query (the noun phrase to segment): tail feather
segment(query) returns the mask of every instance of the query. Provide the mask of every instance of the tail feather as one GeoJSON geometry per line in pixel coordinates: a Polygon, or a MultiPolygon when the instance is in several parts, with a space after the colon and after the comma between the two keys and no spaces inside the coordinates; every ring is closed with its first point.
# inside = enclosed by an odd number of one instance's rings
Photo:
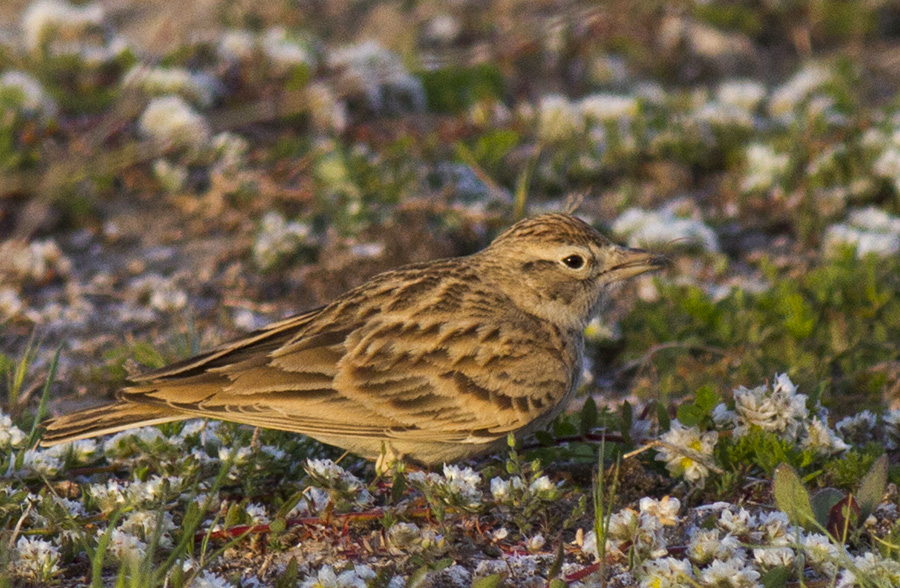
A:
{"type": "Polygon", "coordinates": [[[41,440],[41,446],[49,446],[98,436],[137,427],[195,418],[188,414],[162,407],[126,402],[119,402],[105,406],[84,410],[52,419],[43,424],[44,434],[41,440]]]}

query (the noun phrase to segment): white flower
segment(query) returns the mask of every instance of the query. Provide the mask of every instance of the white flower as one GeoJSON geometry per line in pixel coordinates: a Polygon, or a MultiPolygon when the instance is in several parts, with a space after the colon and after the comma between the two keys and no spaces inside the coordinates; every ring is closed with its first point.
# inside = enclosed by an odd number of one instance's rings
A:
{"type": "Polygon", "coordinates": [[[24,469],[39,475],[47,477],[53,477],[58,474],[63,465],[60,459],[45,451],[39,450],[27,450],[24,455],[22,464],[24,469]]]}
{"type": "Polygon", "coordinates": [[[60,556],[58,547],[45,540],[34,537],[21,536],[15,544],[15,562],[10,568],[14,576],[29,581],[34,581],[36,586],[48,583],[62,571],[59,566],[60,556]]]}
{"type": "Polygon", "coordinates": [[[157,274],[148,274],[138,278],[132,282],[131,287],[140,298],[146,298],[148,303],[151,308],[167,313],[183,309],[188,302],[187,293],[177,287],[174,280],[165,278],[157,274]]]}
{"type": "Polygon", "coordinates": [[[840,562],[841,551],[827,536],[818,533],[805,535],[801,540],[802,550],[806,555],[806,562],[815,570],[821,574],[829,578],[833,578],[840,562]]]}
{"type": "Polygon", "coordinates": [[[347,104],[337,98],[333,90],[327,84],[316,82],[309,85],[306,89],[306,96],[313,124],[316,129],[323,132],[341,133],[346,129],[348,122],[347,104]]]}
{"type": "Polygon", "coordinates": [[[536,535],[527,539],[525,543],[526,549],[529,553],[535,553],[541,550],[546,542],[545,538],[540,534],[536,534],[536,535]]]}
{"type": "Polygon", "coordinates": [[[353,568],[338,574],[331,565],[326,565],[319,569],[317,573],[313,576],[307,577],[300,586],[300,588],[367,588],[366,580],[375,579],[375,573],[369,566],[357,564],[353,568]]]}
{"type": "Polygon", "coordinates": [[[129,500],[133,504],[153,504],[168,496],[170,498],[179,493],[183,483],[183,478],[176,476],[160,476],[155,474],[146,481],[134,481],[126,488],[126,494],[129,500]]]}
{"type": "Polygon", "coordinates": [[[835,427],[837,431],[845,441],[855,444],[862,445],[875,438],[874,433],[876,422],[876,415],[868,410],[864,410],[855,415],[849,416],[842,419],[836,423],[835,427]]]}
{"type": "Polygon", "coordinates": [[[753,550],[753,556],[755,561],[764,569],[770,569],[776,567],[789,567],[793,565],[795,555],[793,549],[786,547],[773,547],[768,546],[754,549],[753,550]]]}
{"type": "MultiPolygon", "coordinates": [[[[896,190],[900,191],[900,146],[896,145],[896,139],[886,146],[872,165],[872,171],[878,176],[892,182],[896,190]]],[[[898,133],[894,133],[894,137],[897,137],[898,133]]]]}
{"type": "Polygon", "coordinates": [[[443,471],[447,486],[452,493],[460,497],[466,502],[472,505],[477,505],[481,500],[482,494],[478,487],[482,481],[481,476],[470,467],[463,468],[453,465],[444,465],[443,471]]]}
{"type": "Polygon", "coordinates": [[[734,536],[743,538],[747,536],[751,530],[757,526],[756,518],[741,506],[736,513],[729,509],[723,510],[717,522],[717,526],[724,531],[734,536]]]}
{"type": "Polygon", "coordinates": [[[810,64],[805,66],[785,83],[772,92],[768,107],[771,114],[783,120],[789,120],[795,109],[814,92],[829,83],[832,78],[831,73],[823,66],[816,64],[810,64]]]}
{"type": "Polygon", "coordinates": [[[263,217],[260,223],[260,227],[253,245],[253,257],[258,266],[263,269],[270,268],[284,256],[294,253],[309,235],[309,228],[305,225],[293,221],[289,222],[277,212],[268,212],[263,217]]]}
{"type": "Polygon", "coordinates": [[[804,448],[812,450],[816,454],[827,456],[845,451],[850,447],[841,439],[819,418],[815,416],[807,425],[804,437],[801,444],[804,448]]]}
{"type": "Polygon", "coordinates": [[[253,525],[264,525],[269,523],[270,519],[265,506],[257,503],[250,503],[245,508],[246,513],[250,518],[253,525]]]}
{"type": "Polygon", "coordinates": [[[107,553],[120,562],[125,563],[127,562],[136,563],[144,556],[147,548],[147,544],[137,537],[119,529],[114,529],[111,533],[111,539],[107,551],[107,553]]]}
{"type": "Polygon", "coordinates": [[[107,457],[114,458],[126,457],[132,455],[135,451],[137,447],[135,441],[138,440],[144,444],[150,444],[163,438],[163,434],[157,427],[151,426],[145,426],[120,432],[107,439],[103,444],[103,452],[107,457]]]}
{"type": "Polygon", "coordinates": [[[635,570],[636,575],[640,578],[640,588],[686,588],[693,585],[693,572],[689,561],[669,557],[665,558],[648,560],[635,570]]]}
{"type": "Polygon", "coordinates": [[[843,247],[855,247],[857,256],[861,258],[870,253],[883,257],[894,255],[900,250],[900,218],[892,216],[874,207],[852,211],[846,224],[836,224],[829,227],[826,231],[823,241],[823,248],[826,253],[834,254],[840,252],[843,247]]]}
{"type": "Polygon", "coordinates": [[[639,111],[639,102],[635,97],[606,94],[593,94],[584,98],[577,104],[583,118],[588,121],[603,123],[610,122],[617,122],[621,120],[629,120],[635,117],[639,111]]]}
{"type": "Polygon", "coordinates": [[[288,69],[298,66],[312,67],[315,63],[314,56],[305,44],[291,37],[283,27],[275,27],[267,30],[262,37],[261,42],[262,50],[266,57],[276,65],[284,69],[288,69]]]}
{"type": "MultiPolygon", "coordinates": [[[[10,287],[0,287],[0,322],[17,316],[26,307],[16,291],[10,287]]],[[[0,422],[0,448],[3,448],[3,439],[4,435],[3,424],[0,422]]]]}
{"type": "Polygon", "coordinates": [[[712,453],[718,438],[718,433],[714,431],[701,433],[698,427],[694,426],[689,429],[676,420],[672,422],[670,430],[661,436],[660,440],[666,444],[657,448],[656,460],[665,461],[667,470],[674,476],[683,476],[686,480],[699,486],[703,485],[709,470],[702,461],[712,461],[712,453]]]}
{"type": "Polygon", "coordinates": [[[729,409],[726,404],[720,402],[713,410],[711,416],[717,428],[721,429],[734,428],[736,425],[736,416],[735,412],[729,409]]]}
{"type": "Polygon", "coordinates": [[[194,110],[184,99],[179,96],[172,95],[152,99],[139,119],[139,127],[144,134],[154,140],[177,147],[184,147],[198,149],[204,146],[211,136],[211,130],[205,118],[194,110]]]}
{"type": "Polygon", "coordinates": [[[788,154],[779,154],[770,146],[758,143],[753,143],[746,148],[745,155],[747,166],[741,187],[744,192],[767,192],[783,179],[789,168],[790,158],[788,154]]]}
{"type": "Polygon", "coordinates": [[[882,421],[884,425],[884,439],[885,447],[890,450],[894,450],[900,447],[900,410],[887,411],[882,416],[882,421]]]}
{"type": "Polygon", "coordinates": [[[18,447],[26,438],[24,432],[14,425],[10,416],[0,412],[0,449],[8,449],[18,447]]]}
{"type": "Polygon", "coordinates": [[[556,490],[557,486],[553,484],[547,476],[541,476],[534,480],[529,486],[529,492],[537,494],[542,494],[551,493],[556,490]]]}
{"type": "Polygon", "coordinates": [[[764,85],[755,80],[743,79],[738,79],[734,80],[726,80],[719,85],[716,92],[716,98],[720,103],[736,107],[749,112],[754,111],[766,94],[766,89],[764,85]]]}
{"type": "Polygon", "coordinates": [[[493,478],[490,482],[491,493],[494,499],[499,502],[503,502],[512,496],[519,493],[524,487],[524,483],[520,476],[514,476],[508,480],[504,480],[499,477],[493,478]]]}
{"type": "Polygon", "coordinates": [[[240,61],[251,57],[256,47],[256,40],[252,34],[242,29],[229,29],[219,34],[219,41],[216,50],[219,57],[224,60],[229,61],[240,61]]]}
{"type": "Polygon", "coordinates": [[[160,158],[155,161],[152,168],[154,176],[163,188],[170,193],[177,193],[182,191],[186,184],[188,177],[188,169],[184,166],[171,163],[168,159],[160,158]]]}
{"type": "Polygon", "coordinates": [[[735,407],[737,426],[734,433],[739,437],[745,435],[751,427],[758,427],[764,431],[776,433],[784,439],[791,441],[796,441],[808,418],[807,395],[796,394],[796,388],[786,374],[776,375],[776,380],[771,390],[765,384],[750,390],[742,386],[734,391],[735,407]]]}
{"type": "Polygon", "coordinates": [[[639,504],[640,514],[656,518],[663,526],[675,526],[679,520],[680,501],[676,498],[665,496],[659,500],[648,497],[641,498],[639,504]]]}
{"type": "Polygon", "coordinates": [[[108,480],[106,484],[93,484],[87,488],[87,492],[89,493],[100,508],[102,512],[111,512],[121,505],[126,504],[126,488],[119,484],[118,480],[108,480]]]}
{"type": "Polygon", "coordinates": [[[102,6],[98,3],[93,3],[82,5],[74,5],[62,0],[39,0],[29,5],[22,16],[22,26],[26,48],[32,51],[39,49],[52,40],[54,36],[70,39],[78,36],[91,29],[102,26],[105,16],[102,6]]]}
{"type": "Polygon", "coordinates": [[[736,106],[715,101],[711,101],[700,106],[693,112],[692,116],[694,120],[716,127],[736,127],[746,129],[752,129],[754,125],[754,121],[752,115],[746,111],[736,106]]]}
{"type": "Polygon", "coordinates": [[[371,109],[382,112],[422,111],[425,107],[425,92],[420,80],[408,72],[399,56],[373,41],[368,41],[353,45],[346,46],[331,52],[329,56],[329,65],[338,72],[337,85],[343,95],[364,95],[371,109]]]}
{"type": "Polygon", "coordinates": [[[427,25],[426,33],[429,38],[435,41],[446,44],[452,43],[458,36],[461,30],[461,24],[452,15],[445,13],[434,16],[427,25]]]}
{"type": "Polygon", "coordinates": [[[208,570],[203,570],[200,574],[193,579],[188,588],[230,588],[234,585],[227,580],[219,576],[208,570]]]}
{"type": "Polygon", "coordinates": [[[900,586],[900,563],[894,560],[883,558],[870,550],[861,555],[854,557],[853,562],[862,578],[866,580],[865,585],[857,579],[854,573],[849,570],[844,571],[837,584],[837,588],[855,588],[859,586],[900,586]]]}
{"type": "Polygon", "coordinates": [[[83,439],[75,441],[61,444],[53,446],[44,450],[45,454],[63,461],[70,454],[72,463],[76,465],[81,465],[92,462],[100,456],[99,447],[96,441],[92,439],[83,439]]]}
{"type": "Polygon", "coordinates": [[[161,520],[158,512],[136,510],[129,513],[119,526],[121,531],[145,541],[150,540],[158,530],[160,534],[160,545],[168,548],[173,546],[172,532],[177,528],[170,513],[163,511],[161,520]]]}
{"type": "Polygon", "coordinates": [[[407,480],[411,483],[419,485],[434,485],[442,483],[443,479],[440,475],[430,472],[415,471],[407,474],[407,480]]]}
{"type": "Polygon", "coordinates": [[[542,142],[553,143],[563,142],[569,140],[577,133],[583,131],[584,125],[580,110],[563,95],[547,95],[540,99],[538,106],[537,136],[542,142]]]}
{"type": "Polygon", "coordinates": [[[71,270],[71,262],[65,255],[53,239],[28,242],[13,240],[0,243],[0,273],[9,272],[18,277],[35,281],[43,281],[55,275],[67,275],[71,270]]]}
{"type": "Polygon", "coordinates": [[[706,564],[716,560],[726,560],[737,557],[743,557],[740,541],[734,536],[727,533],[723,538],[717,529],[708,530],[695,528],[691,533],[688,549],[688,556],[697,564],[706,564]]]}
{"type": "Polygon", "coordinates": [[[796,527],[790,524],[788,516],[784,512],[778,511],[771,512],[759,515],[757,521],[757,525],[752,534],[755,540],[759,543],[769,546],[784,546],[790,544],[796,538],[796,527]]]}
{"type": "Polygon", "coordinates": [[[667,245],[675,241],[681,241],[701,247],[705,250],[714,252],[719,250],[718,240],[713,230],[699,219],[681,218],[676,214],[675,205],[656,211],[650,211],[637,208],[628,208],[612,223],[612,230],[616,233],[627,237],[629,245],[634,247],[667,245]]]}
{"type": "Polygon", "coordinates": [[[762,584],[758,581],[760,577],[760,573],[751,567],[741,558],[732,558],[725,561],[717,560],[712,561],[700,574],[700,581],[702,585],[720,588],[762,588],[762,584]]]}
{"type": "Polygon", "coordinates": [[[360,479],[328,459],[308,459],[306,468],[308,473],[313,477],[315,481],[327,488],[333,489],[353,496],[353,500],[360,505],[368,505],[374,500],[360,479]]]}
{"type": "Polygon", "coordinates": [[[16,91],[21,109],[26,112],[37,116],[42,119],[52,118],[56,115],[58,108],[55,100],[46,93],[40,83],[31,75],[22,71],[13,70],[0,74],[0,94],[6,94],[16,91]]]}
{"type": "Polygon", "coordinates": [[[178,95],[200,106],[210,106],[220,90],[218,81],[207,74],[191,72],[183,68],[173,67],[152,67],[144,65],[136,65],[124,75],[122,82],[123,86],[139,88],[148,95],[153,96],[178,95]]]}

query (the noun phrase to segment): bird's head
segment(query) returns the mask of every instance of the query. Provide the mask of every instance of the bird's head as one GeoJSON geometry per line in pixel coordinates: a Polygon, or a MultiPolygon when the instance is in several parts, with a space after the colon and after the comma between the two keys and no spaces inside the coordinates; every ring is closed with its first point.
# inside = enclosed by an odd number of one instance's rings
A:
{"type": "Polygon", "coordinates": [[[646,272],[657,270],[669,263],[666,257],[651,252],[616,245],[580,219],[567,214],[542,214],[518,222],[495,239],[480,255],[486,263],[492,266],[491,275],[503,276],[494,285],[505,293],[520,309],[569,329],[583,329],[597,309],[606,286],[646,272]]]}

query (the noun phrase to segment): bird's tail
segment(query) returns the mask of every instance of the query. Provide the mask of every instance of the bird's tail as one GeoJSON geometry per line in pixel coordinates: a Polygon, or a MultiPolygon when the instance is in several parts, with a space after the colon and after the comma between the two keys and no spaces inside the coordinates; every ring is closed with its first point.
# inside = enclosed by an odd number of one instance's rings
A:
{"type": "Polygon", "coordinates": [[[118,402],[109,405],[88,409],[51,419],[43,424],[44,432],[41,441],[41,446],[49,446],[98,436],[137,427],[193,418],[187,414],[160,407],[127,402],[118,402]]]}

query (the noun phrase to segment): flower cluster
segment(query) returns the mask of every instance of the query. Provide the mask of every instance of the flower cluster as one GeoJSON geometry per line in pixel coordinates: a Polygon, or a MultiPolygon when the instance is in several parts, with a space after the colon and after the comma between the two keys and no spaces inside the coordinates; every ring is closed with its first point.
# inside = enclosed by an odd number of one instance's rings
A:
{"type": "Polygon", "coordinates": [[[483,494],[480,488],[482,481],[481,476],[469,467],[461,468],[454,465],[443,465],[443,476],[435,473],[412,472],[407,475],[407,479],[410,484],[424,493],[431,503],[439,508],[446,506],[453,506],[466,509],[475,509],[480,508],[483,494]]]}
{"type": "Polygon", "coordinates": [[[614,221],[612,228],[614,232],[627,238],[630,246],[660,247],[675,243],[698,247],[706,251],[715,252],[719,251],[719,244],[715,232],[700,219],[682,217],[677,214],[678,202],[675,202],[659,210],[651,211],[634,208],[627,209],[614,221]]]}
{"type": "Polygon", "coordinates": [[[305,470],[310,477],[313,485],[327,491],[332,500],[338,508],[344,508],[353,505],[360,507],[365,507],[371,505],[374,499],[365,486],[357,477],[342,468],[329,459],[311,459],[307,461],[305,470]]]}
{"type": "Polygon", "coordinates": [[[252,252],[254,260],[261,269],[268,269],[273,267],[281,260],[297,251],[300,246],[306,242],[310,232],[309,227],[296,221],[288,221],[280,214],[276,212],[267,212],[260,221],[259,231],[253,244],[252,252]]]}
{"type": "Polygon", "coordinates": [[[873,254],[880,257],[895,255],[900,251],[900,217],[896,217],[874,207],[851,211],[845,223],[835,224],[828,227],[823,238],[823,248],[826,254],[835,254],[839,253],[848,247],[855,250],[856,255],[861,258],[869,254],[873,254]]]}
{"type": "MultiPolygon", "coordinates": [[[[625,558],[630,552],[637,561],[662,557],[667,553],[668,542],[664,530],[677,524],[680,519],[679,512],[681,505],[679,499],[668,497],[659,500],[648,498],[640,499],[639,511],[627,508],[610,515],[606,538],[605,553],[625,558]]],[[[582,550],[593,557],[599,557],[596,532],[591,531],[584,535],[582,550]]]]}

